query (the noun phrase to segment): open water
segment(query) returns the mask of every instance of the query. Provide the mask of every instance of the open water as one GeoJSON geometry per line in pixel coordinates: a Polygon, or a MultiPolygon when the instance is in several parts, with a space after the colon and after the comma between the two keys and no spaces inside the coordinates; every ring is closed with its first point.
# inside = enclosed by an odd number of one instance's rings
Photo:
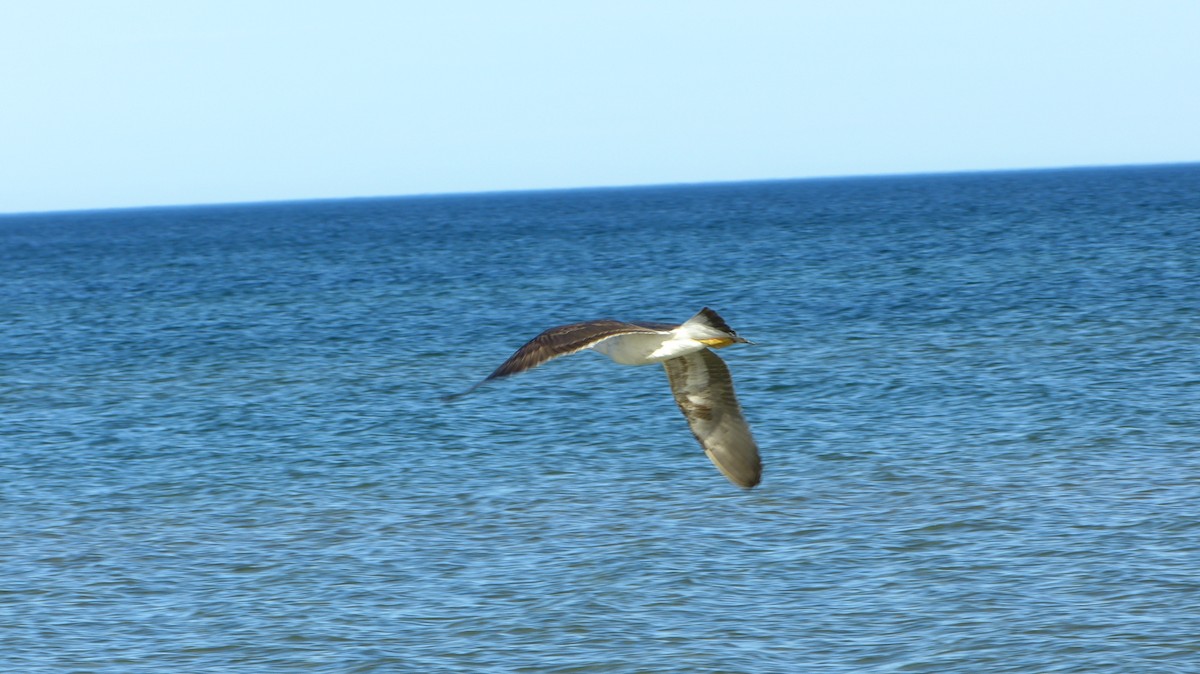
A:
{"type": "Polygon", "coordinates": [[[1200,672],[1200,165],[824,180],[0,216],[0,672],[1130,672],[1200,672]],[[679,322],[707,304],[756,345],[723,349],[765,460],[764,484],[748,492],[732,486],[707,462],[673,403],[661,367],[626,368],[587,352],[482,388],[450,404],[440,396],[470,387],[544,327],[598,317],[679,322]]]}

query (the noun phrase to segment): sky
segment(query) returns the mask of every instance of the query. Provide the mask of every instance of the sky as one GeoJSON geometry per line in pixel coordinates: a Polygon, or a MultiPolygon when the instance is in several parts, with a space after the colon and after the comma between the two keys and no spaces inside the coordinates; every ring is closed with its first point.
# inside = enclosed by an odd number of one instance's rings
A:
{"type": "Polygon", "coordinates": [[[1200,161],[1200,2],[1193,0],[778,0],[493,0],[279,2],[263,0],[0,0],[0,213],[164,205],[907,173],[1200,161]]]}

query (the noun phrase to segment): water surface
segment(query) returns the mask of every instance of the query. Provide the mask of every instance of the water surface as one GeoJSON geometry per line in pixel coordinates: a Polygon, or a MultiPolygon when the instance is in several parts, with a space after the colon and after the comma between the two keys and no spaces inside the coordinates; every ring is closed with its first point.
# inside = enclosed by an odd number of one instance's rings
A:
{"type": "Polygon", "coordinates": [[[456,672],[1194,672],[1200,670],[1200,285],[1200,166],[780,182],[50,214],[0,217],[0,670],[28,672],[456,672]],[[707,304],[758,345],[723,349],[765,460],[764,484],[749,492],[728,484],[706,460],[671,399],[661,367],[624,368],[591,353],[560,360],[445,405],[439,396],[471,386],[544,327],[597,317],[680,322],[707,304]]]}

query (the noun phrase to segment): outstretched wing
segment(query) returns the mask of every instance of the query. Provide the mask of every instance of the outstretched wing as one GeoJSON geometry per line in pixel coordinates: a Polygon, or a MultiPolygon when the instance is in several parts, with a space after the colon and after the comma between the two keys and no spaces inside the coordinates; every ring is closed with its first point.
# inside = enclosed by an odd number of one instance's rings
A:
{"type": "Polygon", "coordinates": [[[529,370],[555,358],[576,353],[608,338],[623,334],[638,333],[660,334],[664,330],[652,328],[647,324],[634,324],[614,320],[605,319],[560,326],[546,330],[525,344],[485,379],[463,392],[443,396],[443,400],[450,401],[465,396],[490,381],[529,370]]]}
{"type": "Polygon", "coordinates": [[[613,320],[599,320],[560,326],[546,330],[520,348],[484,381],[513,375],[538,366],[555,358],[576,353],[610,337],[632,333],[657,333],[657,330],[629,323],[613,320]]]}
{"type": "Polygon", "coordinates": [[[752,488],[760,482],[762,469],[758,449],[735,395],[729,370],[721,358],[707,348],[693,353],[663,362],[675,400],[686,418],[693,433],[714,465],[733,483],[744,488],[752,488]]]}

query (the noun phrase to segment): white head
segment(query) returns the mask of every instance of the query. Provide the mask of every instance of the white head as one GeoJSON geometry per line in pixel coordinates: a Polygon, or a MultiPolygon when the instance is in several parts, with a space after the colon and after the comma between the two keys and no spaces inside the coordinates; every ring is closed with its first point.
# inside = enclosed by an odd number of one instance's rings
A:
{"type": "Polygon", "coordinates": [[[679,327],[683,335],[700,342],[711,348],[721,348],[737,343],[753,343],[739,335],[714,311],[706,307],[679,327]]]}

